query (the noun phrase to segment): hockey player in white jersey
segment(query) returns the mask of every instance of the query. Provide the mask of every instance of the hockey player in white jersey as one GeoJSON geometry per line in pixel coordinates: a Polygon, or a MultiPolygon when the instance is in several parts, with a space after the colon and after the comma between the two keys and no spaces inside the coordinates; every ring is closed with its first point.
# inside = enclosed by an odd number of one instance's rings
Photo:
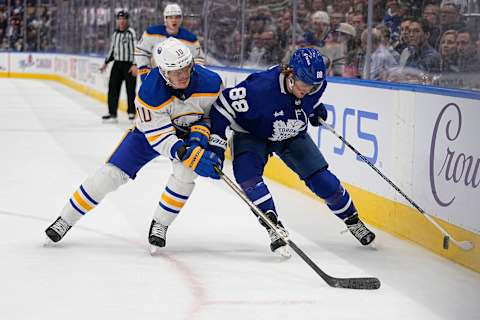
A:
{"type": "Polygon", "coordinates": [[[164,25],[155,25],[148,27],[137,44],[135,52],[135,60],[141,80],[142,82],[151,68],[151,64],[152,50],[154,46],[164,41],[170,37],[174,37],[181,41],[190,49],[196,64],[205,65],[205,60],[204,55],[201,49],[199,40],[198,40],[196,35],[181,26],[183,18],[181,7],[178,4],[175,3],[166,5],[163,13],[164,19],[164,25]]]}
{"type": "Polygon", "coordinates": [[[167,228],[178,215],[194,189],[194,181],[198,175],[219,179],[213,167],[221,162],[214,153],[205,150],[209,139],[209,121],[207,117],[212,104],[217,98],[222,88],[222,81],[218,74],[194,63],[191,52],[185,45],[175,38],[169,38],[154,48],[153,55],[156,67],[152,69],[141,86],[135,102],[138,116],[134,128],[129,130],[107,162],[83,182],[67,202],[58,218],[46,230],[47,237],[54,242],[60,241],[71,227],[84,215],[96,207],[108,193],[115,190],[130,179],[134,179],[138,171],[147,163],[159,155],[171,158],[173,171],[162,194],[152,220],[148,238],[151,245],[157,247],[165,246],[167,228]]]}

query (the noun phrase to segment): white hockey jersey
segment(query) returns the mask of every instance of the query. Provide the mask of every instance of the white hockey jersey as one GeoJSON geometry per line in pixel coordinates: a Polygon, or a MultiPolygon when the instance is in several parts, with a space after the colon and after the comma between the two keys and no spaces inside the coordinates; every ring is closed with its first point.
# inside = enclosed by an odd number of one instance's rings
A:
{"type": "Polygon", "coordinates": [[[166,29],[165,25],[155,25],[147,28],[139,42],[137,44],[135,51],[135,62],[139,70],[139,74],[143,80],[144,76],[151,70],[151,57],[154,46],[170,37],[174,37],[183,42],[190,50],[195,61],[195,63],[203,65],[205,64],[205,58],[200,46],[200,43],[195,35],[183,27],[180,27],[179,32],[174,35],[168,33],[166,29]]]}
{"type": "Polygon", "coordinates": [[[172,154],[172,148],[179,140],[188,135],[191,126],[201,119],[205,119],[209,113],[211,106],[222,90],[222,80],[218,74],[199,65],[195,65],[192,72],[190,82],[187,88],[183,90],[176,90],[167,85],[158,68],[153,68],[147,76],[141,86],[135,101],[138,116],[135,123],[137,129],[144,133],[149,143],[155,151],[172,159],[176,158],[176,154],[172,154]]]}

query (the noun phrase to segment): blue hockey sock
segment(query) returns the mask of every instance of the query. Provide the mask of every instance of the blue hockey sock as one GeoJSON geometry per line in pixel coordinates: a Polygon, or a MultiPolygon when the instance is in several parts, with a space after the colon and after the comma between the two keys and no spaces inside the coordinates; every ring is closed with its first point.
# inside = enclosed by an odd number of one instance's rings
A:
{"type": "Polygon", "coordinates": [[[337,177],[327,169],[323,169],[316,172],[305,181],[308,187],[317,195],[326,201],[327,205],[337,217],[343,220],[353,215],[357,211],[346,189],[344,189],[337,177]]]}
{"type": "Polygon", "coordinates": [[[269,191],[262,178],[256,177],[245,182],[240,184],[240,185],[249,199],[263,212],[267,212],[269,210],[276,212],[275,207],[272,196],[269,191]]]}

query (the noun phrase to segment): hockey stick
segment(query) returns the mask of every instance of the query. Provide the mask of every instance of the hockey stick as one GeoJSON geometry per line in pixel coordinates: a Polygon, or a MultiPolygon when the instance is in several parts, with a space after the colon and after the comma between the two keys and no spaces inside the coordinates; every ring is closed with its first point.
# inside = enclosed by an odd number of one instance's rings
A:
{"type": "Polygon", "coordinates": [[[380,288],[380,280],[376,278],[339,278],[333,277],[327,274],[318,267],[287,235],[276,227],[270,220],[244,193],[236,184],[217,167],[215,167],[216,172],[218,173],[220,177],[235,193],[239,195],[242,200],[271,228],[272,228],[277,235],[284,241],[308,264],[329,286],[338,288],[359,289],[366,289],[371,290],[380,288]]]}
{"type": "Polygon", "coordinates": [[[468,241],[458,241],[455,239],[446,231],[427,213],[417,204],[409,197],[395,184],[387,177],[373,164],[364,156],[351,145],[345,138],[340,135],[328,124],[324,120],[319,118],[320,124],[331,132],[344,143],[359,157],[366,163],[386,181],[399,193],[414,207],[431,223],[442,233],[444,237],[443,242],[443,247],[446,251],[449,247],[449,241],[452,241],[456,246],[465,251],[471,250],[474,246],[472,242],[468,241]]]}

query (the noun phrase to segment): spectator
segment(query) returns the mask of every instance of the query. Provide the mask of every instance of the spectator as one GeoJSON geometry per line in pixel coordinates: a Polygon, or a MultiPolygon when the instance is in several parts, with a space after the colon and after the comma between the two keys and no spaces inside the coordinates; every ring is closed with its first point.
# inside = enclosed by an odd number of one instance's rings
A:
{"type": "Polygon", "coordinates": [[[340,23],[334,32],[330,33],[331,40],[325,47],[318,49],[322,54],[327,56],[330,61],[330,64],[327,71],[329,75],[338,76],[342,76],[345,71],[345,66],[347,62],[349,53],[353,53],[354,41],[356,34],[355,28],[347,23],[340,23]]]}
{"type": "Polygon", "coordinates": [[[360,13],[364,16],[368,15],[367,14],[368,8],[368,0],[353,0],[353,11],[356,12],[360,13]]]}
{"type": "Polygon", "coordinates": [[[22,21],[20,16],[18,15],[13,15],[10,20],[10,24],[7,30],[7,36],[9,40],[9,46],[11,50],[16,51],[22,51],[24,50],[23,45],[23,40],[22,21]]]}
{"type": "MultiPolygon", "coordinates": [[[[292,14],[290,10],[286,10],[283,14],[281,14],[277,21],[278,28],[277,29],[277,36],[279,43],[280,48],[286,48],[290,46],[292,41],[292,37],[293,29],[292,27],[293,23],[292,14]]],[[[295,29],[295,33],[297,36],[301,36],[302,41],[304,40],[302,35],[304,33],[300,25],[297,22],[295,29]]]]}
{"type": "Polygon", "coordinates": [[[310,19],[311,19],[310,29],[305,32],[304,37],[306,42],[312,45],[320,47],[324,47],[324,40],[326,36],[330,29],[330,19],[328,13],[324,11],[318,11],[311,15],[310,19]]]}
{"type": "Polygon", "coordinates": [[[400,27],[400,34],[397,42],[390,42],[392,43],[392,47],[399,53],[397,54],[401,54],[404,49],[408,46],[409,27],[412,21],[412,19],[408,17],[407,17],[401,22],[400,27]]]}
{"type": "Polygon", "coordinates": [[[337,11],[335,11],[330,14],[330,29],[332,30],[336,30],[339,24],[343,22],[345,22],[345,14],[342,13],[337,11]]]}
{"type": "Polygon", "coordinates": [[[452,29],[457,31],[465,28],[465,24],[462,20],[458,8],[455,4],[451,3],[447,3],[442,5],[440,9],[440,27],[441,31],[444,31],[452,29]]]}
{"type": "Polygon", "coordinates": [[[398,62],[400,59],[400,54],[393,47],[388,40],[390,37],[388,28],[383,24],[379,24],[374,28],[380,31],[383,43],[385,47],[395,59],[398,62]]]}
{"type": "Polygon", "coordinates": [[[473,43],[471,35],[468,31],[459,31],[456,39],[458,58],[458,65],[461,71],[465,72],[472,71],[480,71],[480,62],[479,58],[476,53],[475,45],[473,43]]]}
{"type": "Polygon", "coordinates": [[[360,36],[362,33],[366,28],[366,23],[365,16],[359,11],[356,12],[355,11],[351,17],[351,24],[356,30],[357,35],[360,36]]]}
{"type": "Polygon", "coordinates": [[[423,11],[422,16],[429,24],[430,31],[429,44],[433,47],[437,47],[439,38],[440,36],[440,28],[439,24],[440,6],[436,4],[429,4],[427,5],[426,5],[423,11]]]}
{"type": "Polygon", "coordinates": [[[262,32],[258,34],[254,42],[252,49],[249,54],[247,64],[254,67],[268,67],[273,65],[281,60],[280,54],[281,52],[275,37],[275,29],[271,28],[267,28],[262,32]]]}
{"type": "MultiPolygon", "coordinates": [[[[380,30],[373,28],[372,31],[372,53],[370,63],[370,80],[385,80],[388,78],[388,74],[391,69],[398,66],[398,62],[388,49],[387,50],[386,44],[386,40],[380,30]]],[[[361,36],[362,44],[362,48],[366,51],[368,31],[366,29],[361,36]]],[[[362,75],[362,79],[368,79],[368,70],[364,69],[362,75]]],[[[364,66],[367,64],[365,62],[364,66]]]]}
{"type": "Polygon", "coordinates": [[[303,29],[306,29],[309,21],[309,13],[306,6],[305,1],[306,0],[297,0],[297,20],[300,25],[303,29]]]}
{"type": "Polygon", "coordinates": [[[389,41],[392,43],[398,42],[400,34],[400,25],[402,21],[403,16],[401,10],[398,0],[387,0],[387,9],[384,17],[383,22],[387,27],[389,31],[390,37],[389,41]]]}
{"type": "Polygon", "coordinates": [[[321,11],[326,11],[327,8],[325,0],[312,0],[311,5],[311,10],[312,12],[321,11]]]}
{"type": "Polygon", "coordinates": [[[460,72],[457,63],[457,31],[453,30],[448,30],[442,35],[440,39],[439,50],[441,56],[441,60],[440,71],[448,73],[455,72],[460,72]]]}
{"type": "Polygon", "coordinates": [[[409,26],[409,31],[407,40],[408,42],[408,47],[403,50],[400,59],[400,65],[403,66],[415,68],[428,73],[438,72],[440,68],[440,63],[441,59],[439,54],[428,42],[429,35],[428,22],[422,19],[413,19],[409,26]]]}

